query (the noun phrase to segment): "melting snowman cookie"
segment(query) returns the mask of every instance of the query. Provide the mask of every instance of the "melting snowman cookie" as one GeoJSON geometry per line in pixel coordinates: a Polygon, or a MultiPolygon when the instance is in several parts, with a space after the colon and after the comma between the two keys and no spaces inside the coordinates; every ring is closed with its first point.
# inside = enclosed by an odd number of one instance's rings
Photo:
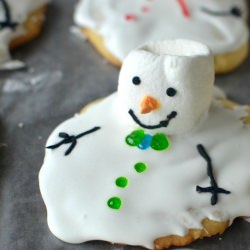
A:
{"type": "Polygon", "coordinates": [[[0,69],[9,70],[21,68],[25,66],[24,63],[17,60],[11,60],[9,48],[14,48],[27,42],[33,39],[39,34],[44,20],[46,5],[49,0],[39,0],[35,1],[31,0],[22,0],[18,1],[14,0],[0,0],[0,69]]]}
{"type": "Polygon", "coordinates": [[[48,224],[52,233],[62,240],[71,243],[79,243],[92,240],[103,240],[116,243],[144,246],[151,249],[163,249],[173,245],[184,246],[199,238],[209,237],[222,232],[238,217],[250,217],[250,180],[249,161],[250,133],[248,109],[228,102],[212,98],[214,79],[214,67],[212,54],[206,46],[189,40],[175,40],[149,43],[131,52],[125,60],[120,73],[118,91],[100,102],[91,105],[80,114],[63,123],[57,127],[48,140],[45,158],[39,176],[40,189],[47,208],[48,224]]]}
{"type": "Polygon", "coordinates": [[[196,0],[175,0],[171,1],[159,0],[147,1],[149,0],[140,0],[136,1],[130,0],[119,0],[115,1],[111,0],[80,0],[77,6],[74,17],[75,23],[79,26],[90,41],[100,52],[107,60],[116,65],[120,66],[127,55],[131,50],[146,42],[164,39],[174,39],[183,38],[195,40],[207,44],[215,55],[215,68],[217,73],[226,73],[238,67],[244,60],[248,53],[248,29],[246,24],[247,8],[245,0],[223,0],[219,1],[215,0],[206,1],[196,0]]]}

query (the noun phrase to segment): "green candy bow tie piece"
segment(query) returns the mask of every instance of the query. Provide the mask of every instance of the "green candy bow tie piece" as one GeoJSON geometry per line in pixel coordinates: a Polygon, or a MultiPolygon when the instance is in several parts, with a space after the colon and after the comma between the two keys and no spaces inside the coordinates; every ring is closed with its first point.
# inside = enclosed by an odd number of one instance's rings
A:
{"type": "Polygon", "coordinates": [[[137,147],[142,150],[145,150],[151,147],[154,150],[158,151],[162,151],[168,149],[170,146],[170,141],[168,137],[164,134],[162,133],[158,133],[152,136],[153,135],[147,134],[143,131],[145,130],[135,130],[126,137],[125,140],[128,145],[133,147],[137,147]]]}

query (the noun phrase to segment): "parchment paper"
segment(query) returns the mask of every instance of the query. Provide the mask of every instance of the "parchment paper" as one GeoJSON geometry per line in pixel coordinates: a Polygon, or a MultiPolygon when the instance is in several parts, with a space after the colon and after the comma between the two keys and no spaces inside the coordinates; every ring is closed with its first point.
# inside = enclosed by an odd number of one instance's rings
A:
{"type": "MultiPolygon", "coordinates": [[[[115,250],[142,249],[137,247],[113,246],[107,243],[99,242],[93,242],[77,245],[72,245],[61,242],[50,233],[46,220],[46,209],[40,194],[38,184],[38,173],[43,161],[45,143],[48,136],[57,125],[77,112],[87,103],[98,98],[106,96],[116,90],[118,70],[104,61],[88,43],[71,34],[68,29],[73,25],[72,16],[76,0],[54,0],[49,7],[47,19],[42,35],[36,40],[14,51],[13,56],[18,59],[25,61],[29,66],[27,70],[6,73],[0,72],[0,220],[0,250],[7,250],[93,250],[102,250],[111,249],[115,250]]],[[[237,220],[227,232],[221,236],[196,242],[189,248],[201,250],[250,250],[250,224],[242,220],[237,220]]],[[[237,70],[229,75],[217,77],[216,83],[225,90],[230,98],[243,104],[250,104],[250,58],[237,70]]]]}

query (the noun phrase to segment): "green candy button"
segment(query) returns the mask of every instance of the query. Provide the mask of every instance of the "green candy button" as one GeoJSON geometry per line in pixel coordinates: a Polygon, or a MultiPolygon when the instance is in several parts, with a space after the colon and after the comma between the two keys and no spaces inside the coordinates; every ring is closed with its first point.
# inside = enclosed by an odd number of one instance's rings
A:
{"type": "Polygon", "coordinates": [[[141,173],[145,172],[147,169],[147,165],[145,163],[139,162],[140,163],[136,163],[134,167],[136,171],[136,172],[141,173]]]}
{"type": "Polygon", "coordinates": [[[116,183],[117,186],[121,188],[125,188],[128,184],[128,179],[125,177],[121,177],[117,178],[115,183],[116,183]]]}
{"type": "Polygon", "coordinates": [[[122,200],[118,197],[113,197],[109,199],[107,203],[108,206],[112,209],[119,210],[121,208],[122,204],[122,200]]]}
{"type": "Polygon", "coordinates": [[[143,130],[136,130],[134,131],[130,134],[127,136],[125,140],[128,145],[131,146],[138,146],[142,140],[144,138],[145,134],[143,130]]]}
{"type": "Polygon", "coordinates": [[[159,134],[154,135],[152,139],[151,145],[152,149],[156,150],[157,151],[161,151],[169,148],[170,144],[169,140],[168,139],[165,134],[157,133],[159,134]]]}

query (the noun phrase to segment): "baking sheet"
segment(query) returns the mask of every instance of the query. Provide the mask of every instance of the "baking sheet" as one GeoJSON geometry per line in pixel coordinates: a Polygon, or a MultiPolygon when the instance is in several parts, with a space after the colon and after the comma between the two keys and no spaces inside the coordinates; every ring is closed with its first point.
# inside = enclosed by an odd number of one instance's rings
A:
{"type": "MultiPolygon", "coordinates": [[[[102,242],[93,242],[77,245],[72,245],[61,242],[50,233],[46,220],[46,210],[39,191],[38,182],[38,173],[44,157],[44,146],[47,138],[51,132],[57,125],[77,112],[86,104],[95,99],[106,96],[116,90],[118,73],[118,69],[106,63],[92,48],[88,43],[70,34],[69,29],[73,25],[72,18],[73,11],[76,0],[54,0],[49,8],[46,25],[40,38],[14,51],[13,56],[26,62],[30,66],[26,70],[14,72],[0,72],[0,220],[0,250],[28,250],[32,249],[43,250],[72,250],[104,250],[108,249],[119,250],[139,250],[139,247],[115,246],[102,242]]],[[[223,235],[200,241],[189,246],[189,248],[201,250],[250,250],[250,224],[238,219],[228,231],[223,235]]],[[[229,75],[217,77],[216,83],[223,88],[230,98],[243,104],[250,104],[250,58],[237,70],[229,75]]]]}

